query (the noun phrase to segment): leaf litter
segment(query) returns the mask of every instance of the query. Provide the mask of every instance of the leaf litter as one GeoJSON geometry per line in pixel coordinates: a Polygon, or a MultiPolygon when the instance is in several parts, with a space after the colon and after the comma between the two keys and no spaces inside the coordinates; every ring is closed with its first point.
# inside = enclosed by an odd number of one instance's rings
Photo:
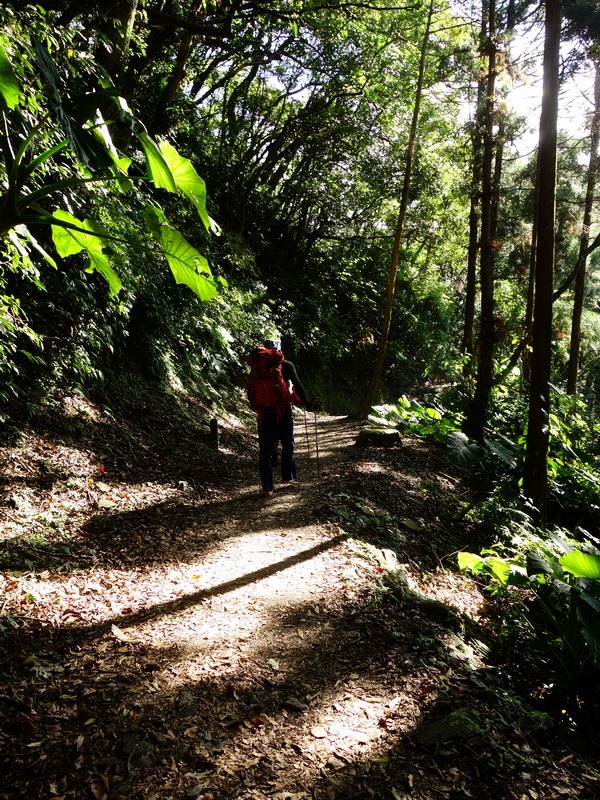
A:
{"type": "Polygon", "coordinates": [[[458,501],[473,491],[466,472],[449,466],[435,446],[408,437],[395,450],[353,448],[358,429],[350,420],[319,415],[320,472],[299,441],[298,465],[302,480],[265,503],[257,494],[254,434],[241,427],[225,431],[226,452],[215,453],[201,427],[185,433],[174,428],[182,419],[146,419],[142,431],[136,413],[119,420],[79,397],[62,417],[25,432],[19,442],[0,448],[4,479],[0,508],[2,557],[0,716],[0,798],[216,799],[243,798],[338,800],[354,798],[591,798],[597,796],[597,765],[570,732],[552,723],[533,726],[525,699],[510,695],[496,666],[486,662],[485,631],[479,630],[485,602],[475,582],[453,571],[449,555],[469,540],[458,501]]]}

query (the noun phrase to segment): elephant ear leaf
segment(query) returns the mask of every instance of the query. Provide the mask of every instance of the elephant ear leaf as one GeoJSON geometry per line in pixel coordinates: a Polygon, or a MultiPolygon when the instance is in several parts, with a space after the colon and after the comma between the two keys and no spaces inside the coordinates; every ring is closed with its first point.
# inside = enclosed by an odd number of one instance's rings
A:
{"type": "MultiPolygon", "coordinates": [[[[108,151],[90,128],[80,125],[68,112],[62,100],[60,88],[60,78],[56,67],[47,49],[39,39],[32,37],[32,42],[41,79],[44,85],[49,107],[52,117],[59,126],[72,147],[79,161],[92,170],[104,170],[111,167],[113,163],[113,159],[108,151]]],[[[77,100],[70,100],[71,106],[77,106],[77,100]]]]}
{"type": "Polygon", "coordinates": [[[461,570],[467,571],[467,570],[477,574],[483,571],[485,564],[484,559],[479,555],[470,552],[460,551],[457,554],[458,565],[461,570]]]}
{"type": "Polygon", "coordinates": [[[140,132],[138,137],[144,151],[146,159],[146,168],[148,177],[152,182],[156,188],[161,188],[173,193],[177,193],[177,186],[172,173],[158,146],[145,132],[140,132]]]}
{"type": "Polygon", "coordinates": [[[219,283],[212,275],[207,260],[192,246],[188,243],[180,232],[168,226],[164,226],[161,230],[160,243],[164,254],[177,283],[184,284],[193,290],[201,300],[206,301],[211,299],[219,293],[219,283]]]}
{"type": "Polygon", "coordinates": [[[576,577],[581,578],[586,578],[600,581],[600,556],[575,550],[564,555],[560,559],[560,563],[564,570],[576,577]]]}
{"type": "Polygon", "coordinates": [[[37,37],[32,36],[32,44],[41,79],[44,85],[47,99],[51,112],[56,119],[62,111],[62,102],[60,88],[60,78],[55,65],[47,49],[37,37]]]}
{"type": "Polygon", "coordinates": [[[470,466],[477,463],[480,459],[482,454],[482,448],[474,442],[470,440],[465,434],[459,431],[454,431],[448,435],[447,444],[448,459],[454,464],[461,466],[470,466]]]}
{"type": "Polygon", "coordinates": [[[19,103],[20,90],[18,81],[13,70],[11,63],[4,48],[0,44],[0,93],[5,109],[14,109],[19,103]]]}
{"type": "Polygon", "coordinates": [[[120,279],[109,263],[109,259],[103,248],[103,239],[106,233],[98,224],[90,220],[79,220],[64,210],[57,210],[52,217],[60,223],[52,226],[52,237],[56,250],[61,257],[73,255],[85,250],[89,258],[90,262],[86,271],[100,273],[108,283],[111,297],[116,295],[122,287],[120,279]]]}
{"type": "Polygon", "coordinates": [[[528,552],[526,556],[527,574],[531,576],[538,575],[552,575],[553,571],[550,565],[542,555],[533,550],[528,552]]]}
{"type": "Polygon", "coordinates": [[[176,185],[180,191],[188,197],[195,206],[206,229],[210,231],[211,223],[206,208],[206,186],[204,180],[199,176],[190,160],[180,155],[172,145],[164,140],[159,140],[158,145],[161,153],[170,170],[176,185]]]}
{"type": "Polygon", "coordinates": [[[187,285],[201,300],[206,301],[211,299],[217,295],[221,289],[227,286],[226,280],[213,276],[207,260],[188,242],[179,231],[169,225],[168,221],[162,209],[155,206],[147,206],[145,214],[150,230],[159,243],[162,251],[177,283],[187,285]]]}

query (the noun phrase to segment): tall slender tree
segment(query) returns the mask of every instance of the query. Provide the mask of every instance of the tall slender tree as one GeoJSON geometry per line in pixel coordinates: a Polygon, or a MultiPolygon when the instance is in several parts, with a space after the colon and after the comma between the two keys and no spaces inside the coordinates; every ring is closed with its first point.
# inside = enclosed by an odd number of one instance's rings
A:
{"type": "Polygon", "coordinates": [[[567,393],[576,395],[578,378],[581,343],[581,322],[584,304],[587,266],[592,210],[600,160],[600,156],[598,151],[600,140],[600,58],[596,55],[594,59],[595,78],[594,85],[594,109],[591,126],[590,149],[585,202],[579,250],[576,268],[568,368],[567,379],[567,393]]]}
{"type": "Polygon", "coordinates": [[[480,289],[481,297],[481,315],[478,342],[478,366],[475,392],[468,409],[464,427],[465,433],[472,438],[481,440],[487,414],[487,410],[493,379],[493,356],[496,339],[494,304],[494,251],[493,247],[494,207],[494,190],[493,181],[495,89],[497,73],[496,14],[496,0],[484,0],[482,14],[483,19],[487,19],[487,36],[483,37],[483,53],[487,62],[486,85],[482,131],[483,141],[483,151],[481,169],[480,289]]]}
{"type": "Polygon", "coordinates": [[[561,0],[545,0],[545,33],[543,67],[543,91],[539,133],[538,170],[538,232],[535,271],[535,288],[530,389],[526,453],[523,484],[523,493],[531,500],[544,520],[546,513],[548,481],[547,460],[549,441],[549,421],[554,260],[555,256],[556,181],[557,175],[557,128],[559,83],[559,60],[561,21],[561,0]]]}
{"type": "MultiPolygon", "coordinates": [[[[482,141],[482,129],[485,121],[486,103],[486,78],[483,70],[478,70],[475,120],[472,127],[471,145],[472,153],[472,166],[469,223],[469,242],[467,256],[467,267],[465,297],[465,306],[461,352],[467,359],[465,363],[465,378],[469,380],[473,367],[475,310],[477,290],[477,268],[479,249],[479,230],[481,199],[482,141]]],[[[487,30],[486,24],[482,21],[481,40],[485,41],[487,30]]]]}
{"type": "Polygon", "coordinates": [[[412,174],[412,169],[424,80],[427,52],[434,9],[434,0],[430,0],[423,37],[421,43],[419,71],[408,144],[402,192],[394,239],[387,289],[383,324],[376,361],[372,375],[360,413],[360,419],[366,419],[378,393],[382,377],[391,323],[397,271],[412,174]]]}

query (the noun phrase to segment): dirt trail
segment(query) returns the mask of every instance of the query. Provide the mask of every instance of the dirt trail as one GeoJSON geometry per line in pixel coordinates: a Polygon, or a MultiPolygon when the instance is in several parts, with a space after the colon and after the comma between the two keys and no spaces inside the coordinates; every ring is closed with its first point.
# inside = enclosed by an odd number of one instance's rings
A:
{"type": "MultiPolygon", "coordinates": [[[[263,499],[258,492],[256,468],[248,476],[248,482],[231,497],[207,504],[198,515],[197,528],[187,531],[177,559],[178,584],[189,587],[181,597],[163,601],[140,615],[145,621],[134,626],[136,640],[154,648],[176,647],[180,655],[177,666],[170,665],[182,684],[214,671],[214,663],[233,659],[238,665],[246,660],[261,664],[274,676],[292,666],[299,653],[299,644],[307,637],[300,622],[286,622],[330,603],[347,583],[356,591],[355,559],[338,527],[322,520],[319,512],[324,503],[323,486],[355,439],[356,426],[342,418],[321,417],[318,423],[319,475],[323,483],[318,480],[314,427],[311,419],[309,433],[310,457],[301,418],[297,424],[297,454],[299,481],[293,484],[277,484],[273,498],[263,499]]],[[[114,620],[127,632],[131,623],[127,616],[114,620]]],[[[314,627],[311,619],[307,629],[314,627]]]]}
{"type": "MultiPolygon", "coordinates": [[[[216,484],[192,484],[201,466],[182,462],[175,473],[156,465],[154,481],[134,480],[135,463],[127,474],[99,466],[89,441],[87,456],[65,439],[49,442],[30,437],[29,464],[53,457],[54,480],[30,486],[19,471],[26,455],[7,448],[1,455],[21,506],[5,506],[6,547],[23,535],[18,522],[35,500],[39,512],[66,518],[59,541],[14,551],[5,583],[6,643],[0,712],[2,746],[0,799],[225,800],[392,798],[553,798],[569,792],[583,800],[594,797],[585,780],[539,741],[520,705],[494,686],[475,627],[482,596],[472,581],[440,566],[461,541],[455,513],[468,488],[461,473],[450,467],[436,448],[414,439],[393,450],[360,451],[353,446],[358,427],[344,418],[318,416],[319,474],[318,480],[313,418],[309,417],[309,459],[303,415],[297,415],[298,483],[277,488],[268,501],[259,496],[254,442],[236,472],[229,467],[241,457],[225,435],[222,453],[201,452],[203,474],[215,474],[216,484]],[[47,560],[29,572],[27,551],[47,560]],[[67,541],[68,569],[56,561],[67,541]],[[386,546],[393,541],[403,566],[386,546]]],[[[155,464],[161,441],[144,464],[155,464]]]]}

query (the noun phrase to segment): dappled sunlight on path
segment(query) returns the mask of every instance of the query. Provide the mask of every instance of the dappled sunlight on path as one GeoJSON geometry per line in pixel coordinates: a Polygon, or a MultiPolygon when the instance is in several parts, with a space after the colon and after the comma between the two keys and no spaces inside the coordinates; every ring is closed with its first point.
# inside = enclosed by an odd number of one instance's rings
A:
{"type": "MultiPolygon", "coordinates": [[[[19,682],[2,690],[9,706],[2,742],[10,753],[4,764],[8,783],[0,778],[0,800],[95,797],[104,800],[347,800],[368,798],[426,800],[467,796],[485,800],[492,796],[485,769],[498,722],[468,716],[470,738],[422,745],[418,739],[430,716],[445,718],[450,708],[462,711],[466,698],[492,712],[495,696],[480,679],[487,667],[479,640],[466,641],[465,626],[474,625],[483,600],[478,587],[467,577],[415,563],[413,555],[432,564],[455,547],[447,509],[461,497],[462,475],[446,475],[447,467],[431,476],[430,452],[419,441],[395,454],[354,449],[358,426],[344,417],[316,416],[296,412],[297,483],[277,486],[268,500],[259,494],[256,455],[249,445],[227,487],[176,482],[128,484],[124,478],[96,488],[106,499],[72,535],[72,567],[20,570],[8,584],[3,608],[17,620],[12,638],[19,682]]],[[[516,798],[540,784],[521,778],[522,764],[517,758],[499,782],[512,788],[497,798],[516,798]]],[[[525,740],[531,754],[533,742],[517,726],[513,751],[525,740]]],[[[499,716],[511,712],[502,693],[499,716]]]]}

